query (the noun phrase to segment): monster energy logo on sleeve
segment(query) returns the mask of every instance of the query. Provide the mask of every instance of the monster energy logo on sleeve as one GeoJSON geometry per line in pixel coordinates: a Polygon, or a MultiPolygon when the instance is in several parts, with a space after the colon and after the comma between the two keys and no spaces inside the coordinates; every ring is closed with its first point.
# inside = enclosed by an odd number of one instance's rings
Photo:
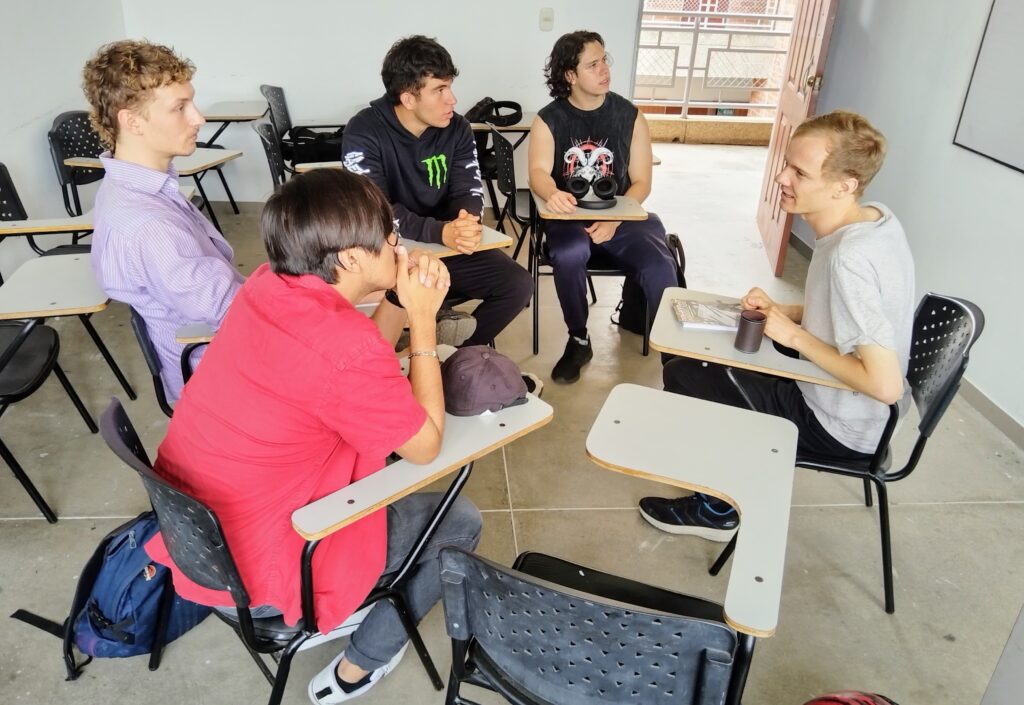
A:
{"type": "Polygon", "coordinates": [[[439,189],[447,180],[447,167],[446,156],[443,154],[438,154],[427,158],[421,161],[426,165],[429,185],[439,189]]]}

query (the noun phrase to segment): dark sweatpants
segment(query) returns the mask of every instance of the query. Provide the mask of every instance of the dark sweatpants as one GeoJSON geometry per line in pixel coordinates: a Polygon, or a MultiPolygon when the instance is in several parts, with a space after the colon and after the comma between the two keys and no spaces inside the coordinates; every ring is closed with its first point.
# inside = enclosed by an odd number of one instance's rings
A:
{"type": "Polygon", "coordinates": [[[473,313],[478,324],[472,336],[464,342],[465,346],[486,344],[493,340],[527,305],[532,295],[532,279],[529,273],[504,253],[494,250],[488,250],[467,255],[458,255],[443,259],[453,281],[448,295],[482,300],[473,313]]]}
{"type": "Polygon", "coordinates": [[[677,286],[676,265],[666,244],[666,234],[663,224],[655,214],[650,213],[646,221],[622,221],[612,239],[599,245],[594,244],[585,230],[591,223],[583,221],[545,220],[546,239],[557,293],[569,333],[581,339],[586,337],[588,313],[586,267],[592,253],[601,253],[629,275],[644,291],[650,313],[657,311],[665,287],[677,286]]]}
{"type": "Polygon", "coordinates": [[[798,427],[797,457],[811,456],[822,459],[865,459],[871,456],[849,448],[831,436],[821,424],[805,401],[795,381],[682,357],[675,357],[663,367],[664,390],[692,397],[748,409],[788,419],[798,427]]]}

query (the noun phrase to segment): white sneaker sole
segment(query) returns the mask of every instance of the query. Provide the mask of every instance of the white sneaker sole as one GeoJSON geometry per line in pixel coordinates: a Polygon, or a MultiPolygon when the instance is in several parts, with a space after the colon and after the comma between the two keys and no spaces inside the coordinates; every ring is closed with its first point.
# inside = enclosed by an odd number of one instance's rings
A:
{"type": "Polygon", "coordinates": [[[344,651],[337,657],[322,671],[310,681],[307,690],[308,697],[313,705],[322,705],[326,702],[337,703],[346,702],[363,695],[396,668],[408,648],[409,642],[406,642],[387,664],[373,672],[370,682],[352,693],[336,692],[321,700],[316,697],[315,683],[327,670],[332,681],[334,677],[333,671],[337,669],[337,665],[344,656],[344,651]]]}
{"type": "Polygon", "coordinates": [[[644,520],[656,528],[667,533],[678,535],[690,535],[707,540],[715,542],[724,543],[730,541],[738,529],[725,530],[702,527],[664,523],[650,516],[641,510],[640,513],[644,520]]]}

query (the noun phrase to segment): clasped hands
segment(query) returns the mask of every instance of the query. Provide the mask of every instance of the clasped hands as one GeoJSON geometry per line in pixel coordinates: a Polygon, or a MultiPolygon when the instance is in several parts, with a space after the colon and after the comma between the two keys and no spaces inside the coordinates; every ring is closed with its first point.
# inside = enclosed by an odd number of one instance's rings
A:
{"type": "Polygon", "coordinates": [[[453,220],[444,224],[442,231],[442,241],[444,245],[465,255],[473,254],[479,247],[482,237],[482,229],[479,216],[471,215],[465,209],[460,209],[458,216],[453,220]]]}

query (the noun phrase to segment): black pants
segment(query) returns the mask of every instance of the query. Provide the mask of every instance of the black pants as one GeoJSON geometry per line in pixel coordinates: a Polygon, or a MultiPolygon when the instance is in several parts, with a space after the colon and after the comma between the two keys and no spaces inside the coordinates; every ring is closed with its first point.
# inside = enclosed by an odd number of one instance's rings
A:
{"type": "Polygon", "coordinates": [[[756,411],[788,419],[798,427],[797,456],[837,460],[863,460],[872,456],[849,448],[830,435],[817,419],[805,401],[795,381],[682,357],[675,357],[663,367],[663,380],[666,391],[756,411]]]}
{"type": "Polygon", "coordinates": [[[527,305],[532,295],[532,279],[529,273],[507,255],[496,250],[487,250],[469,255],[459,255],[445,258],[444,262],[450,272],[452,283],[448,295],[482,300],[473,313],[478,325],[472,335],[463,345],[489,344],[527,305]]]}

